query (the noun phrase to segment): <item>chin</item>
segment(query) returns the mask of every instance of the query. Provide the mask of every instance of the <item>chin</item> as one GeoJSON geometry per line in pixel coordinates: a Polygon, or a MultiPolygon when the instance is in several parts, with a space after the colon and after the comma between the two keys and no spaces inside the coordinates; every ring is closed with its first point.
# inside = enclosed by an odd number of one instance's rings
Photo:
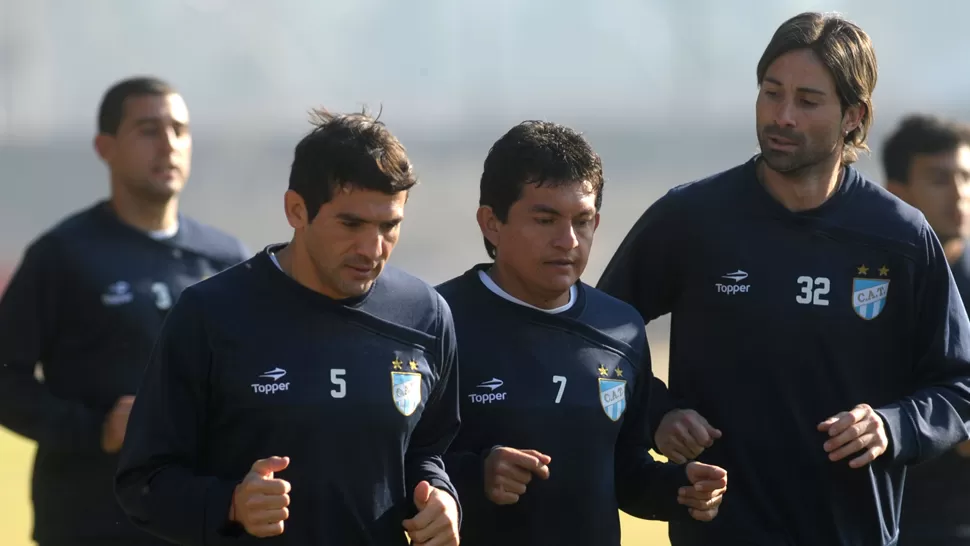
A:
{"type": "Polygon", "coordinates": [[[546,287],[551,292],[562,293],[566,292],[575,284],[578,279],[571,275],[560,275],[547,280],[546,287]]]}
{"type": "Polygon", "coordinates": [[[372,286],[374,281],[372,280],[366,281],[345,281],[340,291],[344,294],[344,297],[349,298],[358,297],[368,292],[372,286]]]}
{"type": "Polygon", "coordinates": [[[799,169],[803,166],[797,161],[797,157],[793,154],[773,150],[769,148],[763,148],[761,155],[766,165],[771,169],[780,173],[788,173],[799,169]]]}
{"type": "Polygon", "coordinates": [[[158,180],[148,183],[139,193],[146,199],[158,202],[166,202],[179,195],[184,187],[184,181],[180,180],[158,180]]]}

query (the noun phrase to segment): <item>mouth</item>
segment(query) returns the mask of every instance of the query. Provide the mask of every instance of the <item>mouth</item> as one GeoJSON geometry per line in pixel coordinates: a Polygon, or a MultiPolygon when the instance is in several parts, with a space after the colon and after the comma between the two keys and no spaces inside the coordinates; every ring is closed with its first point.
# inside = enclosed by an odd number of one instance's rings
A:
{"type": "Polygon", "coordinates": [[[766,141],[770,148],[782,151],[790,151],[796,149],[798,145],[798,143],[792,140],[773,135],[766,135],[766,141]]]}
{"type": "Polygon", "coordinates": [[[545,262],[545,264],[557,267],[571,267],[575,265],[575,261],[567,259],[559,259],[557,260],[549,260],[545,262]]]}
{"type": "Polygon", "coordinates": [[[167,176],[171,177],[175,175],[178,171],[176,167],[172,165],[163,165],[161,166],[157,166],[152,169],[152,174],[159,176],[167,176]]]}
{"type": "Polygon", "coordinates": [[[372,274],[375,268],[374,266],[346,265],[346,267],[350,273],[353,278],[360,280],[365,280],[369,278],[372,274]]]}

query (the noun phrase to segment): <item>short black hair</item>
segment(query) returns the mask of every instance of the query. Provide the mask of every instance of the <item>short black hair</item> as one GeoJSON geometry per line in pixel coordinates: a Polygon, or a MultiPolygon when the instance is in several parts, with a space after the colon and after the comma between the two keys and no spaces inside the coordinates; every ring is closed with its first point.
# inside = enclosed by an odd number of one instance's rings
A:
{"type": "Polygon", "coordinates": [[[306,203],[310,222],[316,216],[321,206],[329,202],[337,189],[348,187],[381,192],[391,195],[410,189],[418,182],[405,148],[383,123],[366,112],[346,114],[333,114],[324,109],[316,109],[311,112],[311,122],[315,128],[296,145],[289,180],[289,188],[301,196],[306,203]]]}
{"type": "MultiPolygon", "coordinates": [[[[598,211],[601,205],[604,182],[601,159],[582,135],[566,126],[546,121],[528,120],[515,126],[493,144],[485,160],[480,183],[480,206],[488,206],[502,223],[506,222],[511,206],[521,198],[522,190],[526,184],[562,186],[578,183],[588,183],[595,194],[595,206],[598,211]]],[[[494,259],[497,255],[496,248],[486,238],[484,242],[488,255],[494,259]]]]}
{"type": "Polygon", "coordinates": [[[962,145],[970,145],[970,129],[965,125],[945,120],[933,115],[925,114],[911,114],[904,117],[895,130],[885,141],[881,157],[886,179],[905,184],[909,182],[909,172],[914,156],[925,154],[933,154],[955,150],[962,145]]]}
{"type": "Polygon", "coordinates": [[[149,76],[138,76],[119,81],[107,90],[103,96],[99,109],[98,118],[98,132],[102,134],[116,135],[124,117],[124,109],[126,100],[131,97],[148,95],[161,96],[172,94],[178,92],[167,82],[158,78],[149,76]]]}

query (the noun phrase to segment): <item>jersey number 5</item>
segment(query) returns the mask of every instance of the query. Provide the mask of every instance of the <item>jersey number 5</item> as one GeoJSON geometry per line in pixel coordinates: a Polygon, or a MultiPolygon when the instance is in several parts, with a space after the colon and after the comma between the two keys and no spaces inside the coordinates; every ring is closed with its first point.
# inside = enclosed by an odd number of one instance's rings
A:
{"type": "Polygon", "coordinates": [[[797,303],[806,305],[811,304],[822,306],[827,306],[830,302],[822,296],[828,295],[830,288],[830,280],[825,277],[819,277],[815,278],[808,276],[799,276],[797,282],[801,288],[801,293],[796,298],[797,303]]]}
{"type": "Polygon", "coordinates": [[[344,398],[346,394],[346,380],[342,378],[347,371],[343,369],[331,369],[330,375],[332,384],[336,385],[336,389],[332,389],[330,392],[333,398],[344,398]]]}

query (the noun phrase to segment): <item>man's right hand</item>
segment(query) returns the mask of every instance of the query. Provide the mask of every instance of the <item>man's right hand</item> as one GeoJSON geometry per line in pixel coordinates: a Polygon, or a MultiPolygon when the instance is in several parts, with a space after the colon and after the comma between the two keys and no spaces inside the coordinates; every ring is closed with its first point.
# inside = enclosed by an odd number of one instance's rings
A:
{"type": "Polygon", "coordinates": [[[694,410],[686,409],[676,409],[667,413],[662,419],[655,434],[655,442],[661,453],[671,461],[677,464],[683,464],[698,457],[706,448],[712,446],[714,440],[721,438],[721,431],[712,427],[707,420],[694,410]]]}
{"type": "Polygon", "coordinates": [[[105,419],[102,429],[102,439],[101,443],[103,451],[107,453],[117,453],[122,447],[129,417],[135,396],[122,396],[116,402],[114,406],[105,419]]]}
{"type": "Polygon", "coordinates": [[[286,469],[290,461],[288,457],[273,457],[256,461],[249,472],[234,490],[229,519],[241,524],[248,534],[257,537],[267,537],[281,535],[284,530],[284,521],[288,519],[290,499],[289,494],[291,487],[290,483],[284,480],[274,478],[274,473],[286,469]]]}
{"type": "Polygon", "coordinates": [[[527,484],[531,482],[533,475],[546,480],[549,476],[549,470],[548,466],[552,458],[535,450],[521,450],[505,447],[499,447],[492,450],[485,460],[484,467],[485,478],[484,483],[486,496],[493,502],[500,505],[512,504],[517,503],[521,495],[525,494],[527,484]]]}

